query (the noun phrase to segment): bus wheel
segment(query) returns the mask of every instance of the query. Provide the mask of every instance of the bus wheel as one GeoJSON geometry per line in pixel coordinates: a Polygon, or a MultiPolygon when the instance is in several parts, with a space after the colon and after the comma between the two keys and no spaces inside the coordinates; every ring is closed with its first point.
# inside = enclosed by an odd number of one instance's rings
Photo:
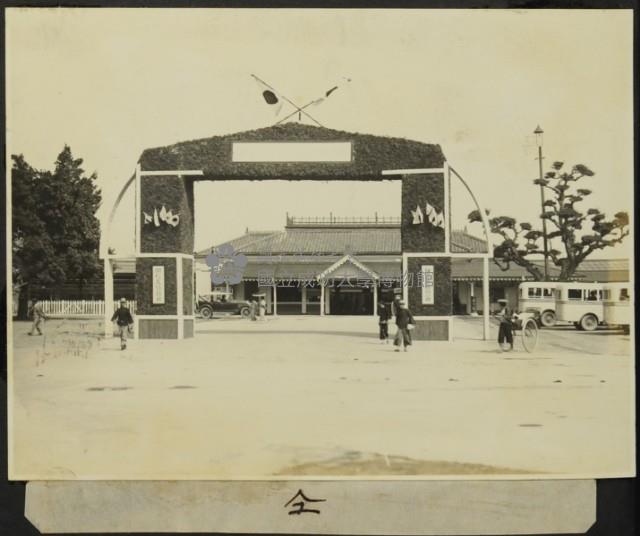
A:
{"type": "Polygon", "coordinates": [[[587,314],[582,317],[580,322],[581,328],[586,331],[593,331],[597,328],[598,324],[598,320],[596,316],[592,314],[587,314]]]}
{"type": "Polygon", "coordinates": [[[554,311],[548,310],[542,313],[540,317],[540,321],[543,327],[550,327],[554,326],[556,321],[556,317],[554,311]]]}

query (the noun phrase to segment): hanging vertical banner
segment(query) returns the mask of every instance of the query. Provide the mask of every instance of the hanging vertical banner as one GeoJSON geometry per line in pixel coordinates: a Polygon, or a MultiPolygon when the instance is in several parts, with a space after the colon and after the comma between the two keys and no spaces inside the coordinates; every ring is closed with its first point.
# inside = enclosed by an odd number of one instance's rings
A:
{"type": "Polygon", "coordinates": [[[164,266],[153,266],[152,271],[152,304],[165,304],[165,275],[164,266]]]}
{"type": "Polygon", "coordinates": [[[421,265],[421,276],[420,285],[422,288],[422,305],[434,305],[434,265],[421,265]]]}

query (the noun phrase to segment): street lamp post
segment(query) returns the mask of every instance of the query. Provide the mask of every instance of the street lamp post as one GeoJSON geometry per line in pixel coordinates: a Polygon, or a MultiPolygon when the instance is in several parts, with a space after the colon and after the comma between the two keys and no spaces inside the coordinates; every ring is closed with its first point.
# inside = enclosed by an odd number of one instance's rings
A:
{"type": "MultiPolygon", "coordinates": [[[[543,180],[543,159],[542,155],[543,133],[544,132],[539,125],[538,125],[534,132],[538,149],[539,173],[540,182],[543,180]]],[[[544,277],[545,281],[548,281],[548,248],[547,229],[546,218],[542,217],[543,230],[544,266],[544,277]]],[[[546,212],[545,202],[544,187],[542,183],[540,185],[542,215],[546,212]]]]}

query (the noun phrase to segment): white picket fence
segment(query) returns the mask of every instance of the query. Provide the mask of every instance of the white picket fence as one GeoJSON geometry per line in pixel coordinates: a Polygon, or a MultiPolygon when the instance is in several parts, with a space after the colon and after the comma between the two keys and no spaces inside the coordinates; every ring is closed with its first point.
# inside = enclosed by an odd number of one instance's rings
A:
{"type": "MultiPolygon", "coordinates": [[[[101,300],[40,300],[45,315],[53,317],[78,316],[94,316],[99,317],[105,315],[105,302],[101,300]]],[[[128,300],[127,306],[133,314],[136,308],[136,300],[128,300]]],[[[114,301],[114,311],[119,305],[119,301],[114,301]]]]}

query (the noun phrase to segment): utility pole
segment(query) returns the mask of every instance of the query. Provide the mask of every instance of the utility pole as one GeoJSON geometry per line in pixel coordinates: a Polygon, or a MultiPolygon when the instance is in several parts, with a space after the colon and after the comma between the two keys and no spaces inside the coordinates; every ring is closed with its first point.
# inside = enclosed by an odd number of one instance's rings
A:
{"type": "MultiPolygon", "coordinates": [[[[536,136],[536,143],[538,147],[539,175],[540,181],[544,180],[543,173],[543,158],[542,153],[543,135],[543,131],[539,125],[538,125],[534,132],[536,136]]],[[[544,253],[544,280],[548,282],[548,250],[547,227],[547,219],[542,217],[544,253]]],[[[545,202],[544,187],[541,182],[540,187],[541,203],[542,215],[546,212],[545,202]]]]}

